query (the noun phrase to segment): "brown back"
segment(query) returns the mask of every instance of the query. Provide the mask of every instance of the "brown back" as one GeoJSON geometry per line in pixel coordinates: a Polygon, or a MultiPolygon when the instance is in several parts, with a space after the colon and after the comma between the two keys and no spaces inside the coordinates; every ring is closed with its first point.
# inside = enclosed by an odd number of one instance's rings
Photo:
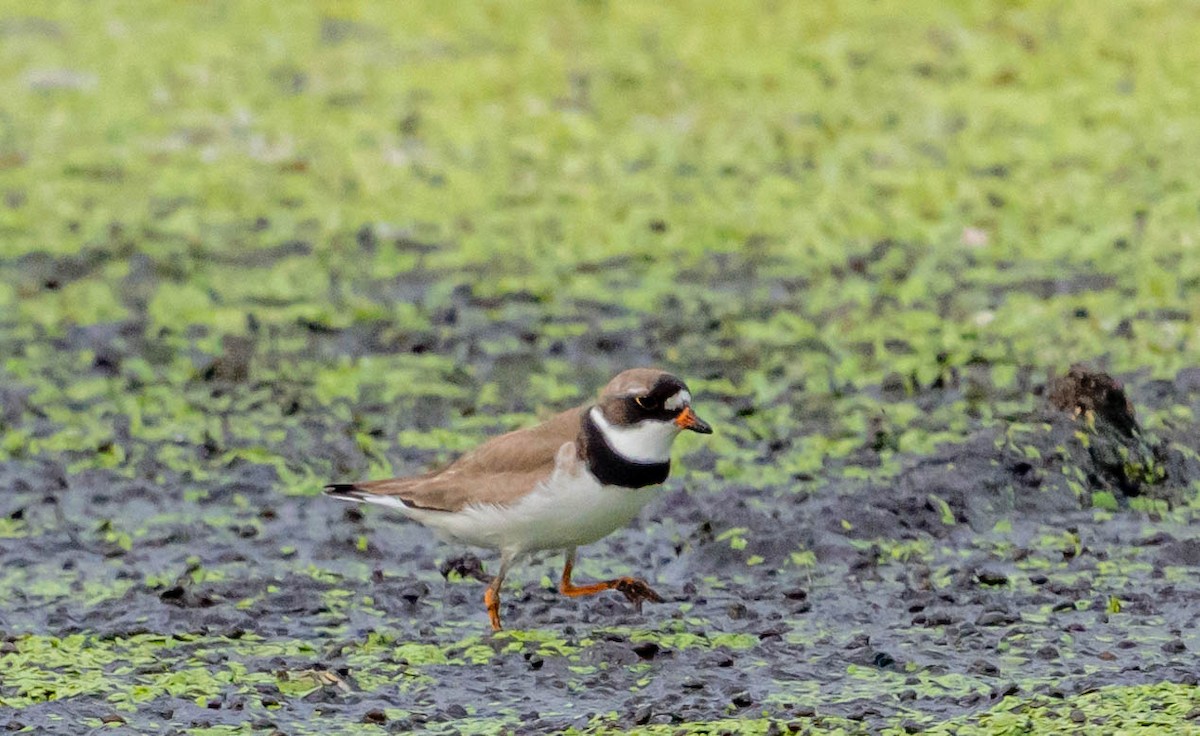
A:
{"type": "Polygon", "coordinates": [[[503,505],[510,505],[553,472],[558,451],[564,443],[575,441],[579,434],[584,407],[577,407],[561,413],[538,425],[510,432],[486,442],[442,469],[418,476],[356,483],[355,489],[374,494],[398,497],[408,505],[423,509],[445,511],[457,511],[473,503],[503,505]]]}

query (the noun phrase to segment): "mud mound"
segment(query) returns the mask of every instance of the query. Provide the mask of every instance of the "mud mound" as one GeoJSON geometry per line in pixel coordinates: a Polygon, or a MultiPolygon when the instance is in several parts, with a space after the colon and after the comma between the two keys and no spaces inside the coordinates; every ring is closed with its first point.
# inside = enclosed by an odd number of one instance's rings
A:
{"type": "Polygon", "coordinates": [[[1137,422],[1132,404],[1118,381],[1106,374],[1075,365],[1065,376],[1053,378],[1045,389],[1046,399],[1037,409],[1017,415],[1012,420],[978,430],[964,442],[942,447],[931,455],[914,460],[889,482],[870,486],[863,506],[847,513],[856,534],[866,537],[884,536],[894,529],[938,536],[947,535],[958,522],[983,530],[1016,512],[1023,515],[1062,514],[1098,506],[1111,509],[1126,508],[1131,498],[1142,496],[1165,502],[1167,509],[1185,504],[1200,476],[1200,457],[1188,449],[1196,443],[1189,427],[1164,427],[1153,433],[1143,433],[1137,422]]]}

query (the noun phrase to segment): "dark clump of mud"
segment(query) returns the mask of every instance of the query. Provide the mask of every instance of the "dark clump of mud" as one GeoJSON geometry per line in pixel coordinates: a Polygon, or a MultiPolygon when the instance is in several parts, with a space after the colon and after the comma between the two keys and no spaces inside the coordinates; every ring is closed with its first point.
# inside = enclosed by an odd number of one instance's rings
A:
{"type": "Polygon", "coordinates": [[[1052,378],[1049,385],[1048,396],[1050,404],[1059,410],[1100,420],[1103,426],[1108,426],[1129,437],[1140,431],[1136,420],[1133,406],[1120,383],[1107,374],[1090,370],[1085,366],[1076,364],[1064,376],[1052,378]]]}

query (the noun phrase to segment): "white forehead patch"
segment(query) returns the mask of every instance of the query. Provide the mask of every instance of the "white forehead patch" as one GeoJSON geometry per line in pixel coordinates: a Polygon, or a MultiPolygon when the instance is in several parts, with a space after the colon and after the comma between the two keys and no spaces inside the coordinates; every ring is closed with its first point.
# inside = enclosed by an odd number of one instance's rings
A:
{"type": "Polygon", "coordinates": [[[677,410],[685,406],[690,405],[691,399],[690,393],[686,390],[681,390],[669,398],[664,403],[664,408],[671,411],[677,410]]]}

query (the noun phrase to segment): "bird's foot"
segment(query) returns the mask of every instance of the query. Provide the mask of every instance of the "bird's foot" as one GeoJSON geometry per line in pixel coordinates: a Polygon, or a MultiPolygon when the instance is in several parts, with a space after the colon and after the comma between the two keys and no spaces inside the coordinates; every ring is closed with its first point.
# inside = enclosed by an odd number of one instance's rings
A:
{"type": "Polygon", "coordinates": [[[624,577],[613,581],[613,588],[623,594],[635,607],[637,611],[641,612],[643,603],[647,601],[657,603],[663,602],[663,598],[655,591],[644,580],[630,577],[624,577]]]}

